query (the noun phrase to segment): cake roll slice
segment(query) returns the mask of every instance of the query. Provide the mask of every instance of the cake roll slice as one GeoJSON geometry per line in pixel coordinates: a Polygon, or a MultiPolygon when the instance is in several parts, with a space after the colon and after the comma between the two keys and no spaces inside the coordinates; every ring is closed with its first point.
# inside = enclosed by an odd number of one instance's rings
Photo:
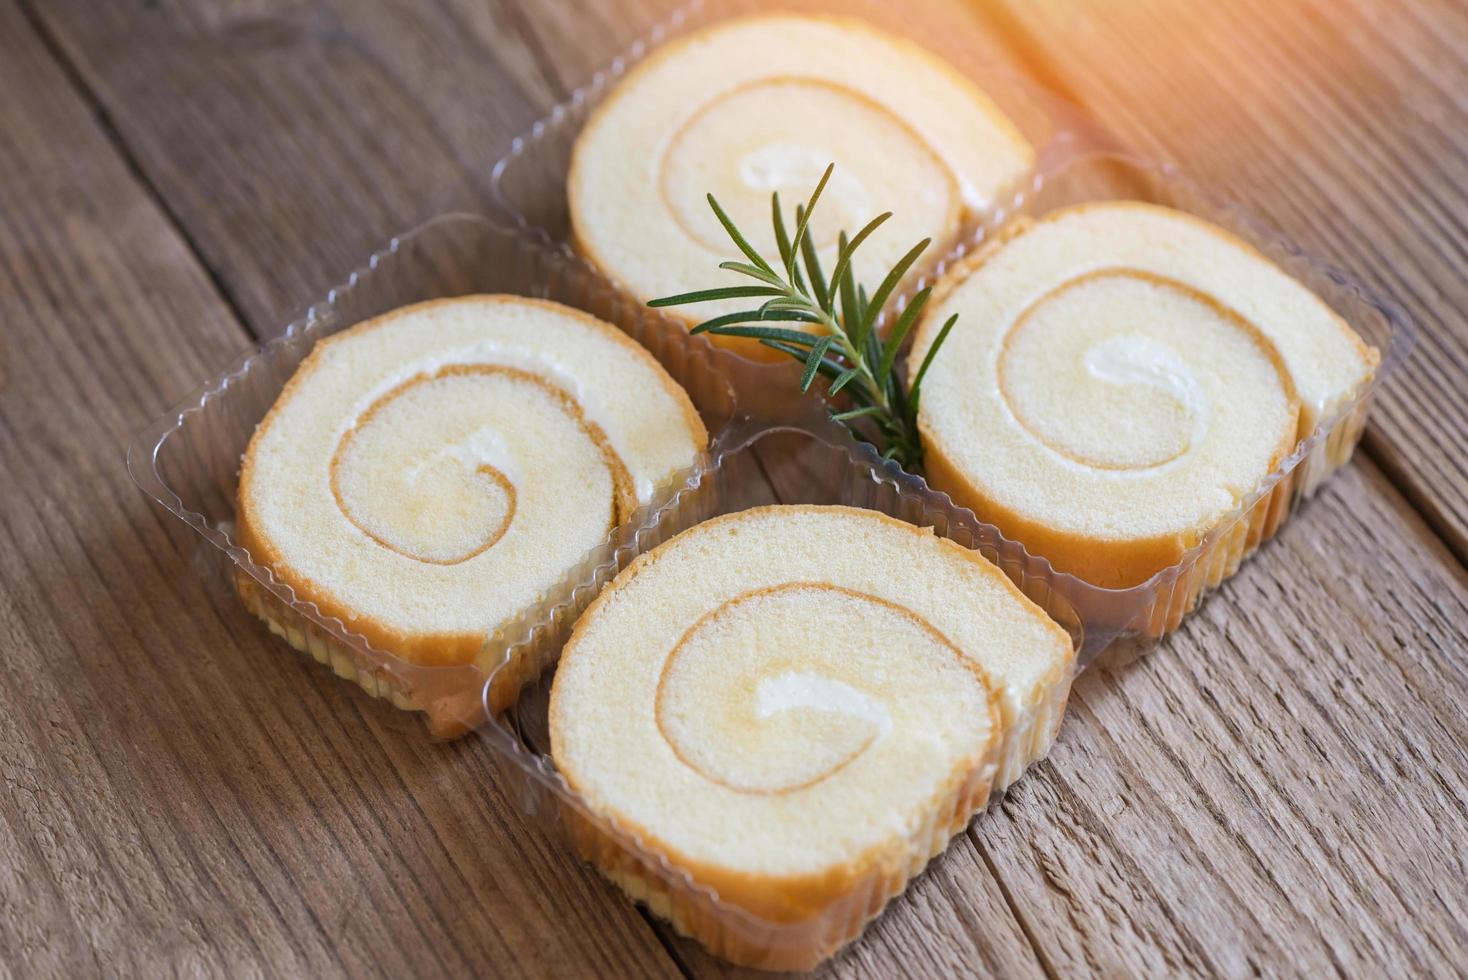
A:
{"type": "MultiPolygon", "coordinates": [[[[1006,239],[955,268],[938,285],[908,361],[918,366],[942,323],[955,313],[960,320],[925,378],[919,416],[929,482],[1070,574],[1108,588],[1133,587],[1178,562],[1257,490],[1303,438],[1354,400],[1378,369],[1379,357],[1328,305],[1241,239],[1192,215],[1149,204],[1122,201],[1081,204],[1015,227],[1006,239]]],[[[1262,502],[1202,573],[1213,584],[1269,533],[1292,489],[1287,480],[1273,490],[1282,500],[1262,502]]],[[[1180,590],[1196,599],[1196,583],[1183,583],[1180,590]]]]}
{"type": "MultiPolygon", "coordinates": [[[[238,491],[236,541],[294,594],[412,666],[449,666],[473,663],[489,637],[534,605],[629,515],[693,463],[708,441],[704,425],[686,393],[645,350],[611,325],[557,303],[514,296],[486,295],[433,301],[396,310],[321,340],[301,365],[251,439],[243,460],[238,491]]],[[[300,632],[279,621],[283,607],[243,574],[238,581],[247,604],[297,646],[308,646],[300,632]]],[[[395,702],[415,707],[412,691],[388,690],[395,702]]]]}
{"type": "Polygon", "coordinates": [[[1073,674],[1072,638],[982,557],[934,534],[875,512],[844,507],[771,506],[725,516],[687,530],[628,566],[581,617],[556,669],[550,704],[551,752],[562,775],[590,809],[692,881],[694,889],[672,886],[614,840],[584,826],[580,843],[611,878],[721,956],[762,966],[809,967],[812,950],[773,949],[711,913],[700,887],[770,923],[808,923],[841,908],[821,953],[849,940],[1001,788],[1048,751],[1059,725],[1073,674]]]}
{"type": "MultiPolygon", "coordinates": [[[[822,196],[813,239],[826,269],[834,267],[839,231],[854,232],[888,209],[894,216],[861,247],[853,267],[858,281],[877,282],[915,242],[929,236],[941,245],[954,237],[964,223],[1032,169],[1035,151],[990,97],[941,59],[910,41],[880,32],[859,20],[777,13],[728,20],[671,42],[630,71],[589,119],[574,147],[568,190],[573,236],[579,251],[643,301],[722,284],[746,284],[736,273],[717,269],[734,247],[705,199],[711,192],[758,250],[779,261],[770,214],[772,192],[780,192],[793,228],[793,207],[807,198],[830,162],[837,167],[822,196]]],[[[692,322],[749,306],[704,303],[687,314],[692,322]]],[[[776,356],[767,348],[735,338],[716,338],[753,357],[776,356]]]]}

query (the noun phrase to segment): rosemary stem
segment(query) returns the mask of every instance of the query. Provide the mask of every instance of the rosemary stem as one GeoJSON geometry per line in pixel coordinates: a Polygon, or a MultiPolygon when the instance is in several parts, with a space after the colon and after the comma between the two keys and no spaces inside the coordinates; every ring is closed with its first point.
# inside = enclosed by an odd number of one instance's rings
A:
{"type": "MultiPolygon", "coordinates": [[[[821,324],[840,342],[843,355],[855,369],[873,393],[874,400],[884,415],[890,417],[892,412],[885,386],[878,383],[876,377],[864,359],[855,350],[849,336],[836,317],[823,309],[817,309],[821,324]]],[[[796,296],[791,290],[787,295],[796,296]]]]}
{"type": "Polygon", "coordinates": [[[924,288],[894,322],[886,342],[876,335],[875,322],[900,282],[931,240],[918,242],[892,267],[873,294],[857,283],[851,265],[852,253],[892,215],[887,211],[872,219],[853,237],[838,235],[838,259],[831,278],[826,278],[809,235],[811,215],[835,165],[829,165],[805,206],[796,208],[797,225],[793,237],[787,233],[778,193],[771,196],[771,215],[781,263],[779,271],[753,247],[711,195],[708,203],[742,255],[750,261],[731,260],[719,266],[758,282],[681,293],[651,301],[656,307],[741,298],[764,300],[756,309],[714,316],[695,327],[693,332],[755,339],[804,363],[799,386],[806,393],[819,373],[831,378],[826,397],[831,402],[840,391],[848,391],[858,409],[830,413],[859,439],[887,447],[881,456],[917,473],[924,455],[916,418],[921,379],[958,315],[951,315],[929,347],[921,368],[905,390],[898,379],[897,353],[932,291],[924,288]],[[771,321],[808,324],[810,333],[769,325],[771,321]],[[803,257],[808,276],[802,276],[800,261],[803,257]]]}

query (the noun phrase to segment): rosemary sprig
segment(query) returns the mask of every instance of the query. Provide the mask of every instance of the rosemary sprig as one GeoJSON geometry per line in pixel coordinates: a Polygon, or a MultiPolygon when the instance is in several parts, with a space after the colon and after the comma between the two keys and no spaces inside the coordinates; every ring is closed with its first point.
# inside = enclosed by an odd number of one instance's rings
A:
{"type": "Polygon", "coordinates": [[[924,239],[905,254],[871,293],[855,281],[851,256],[891,215],[890,211],[877,216],[850,238],[844,231],[839,235],[837,260],[829,278],[824,273],[810,231],[811,216],[835,167],[829,165],[805,205],[797,206],[794,235],[788,231],[778,192],[772,196],[772,222],[780,259],[778,267],[753,247],[710,193],[707,201],[743,258],[719,264],[754,281],[750,284],[712,288],[658,298],[648,304],[654,308],[732,299],[764,300],[756,307],[714,317],[697,325],[692,332],[753,339],[803,362],[800,390],[808,391],[818,374],[829,379],[827,401],[844,392],[855,407],[838,411],[833,403],[830,416],[847,427],[859,438],[877,445],[884,459],[892,459],[914,473],[921,468],[922,447],[916,426],[922,379],[957,319],[956,313],[945,322],[905,390],[898,377],[897,354],[930,297],[931,286],[920,291],[909,302],[884,340],[874,327],[898,285],[932,240],[924,239]],[[812,331],[772,325],[782,322],[816,327],[812,331]]]}

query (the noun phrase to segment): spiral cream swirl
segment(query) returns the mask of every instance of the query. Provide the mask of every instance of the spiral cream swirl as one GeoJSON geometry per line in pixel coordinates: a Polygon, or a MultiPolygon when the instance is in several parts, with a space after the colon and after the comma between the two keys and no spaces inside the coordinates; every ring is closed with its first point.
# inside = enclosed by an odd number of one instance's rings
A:
{"type": "Polygon", "coordinates": [[[493,630],[533,603],[659,486],[690,464],[706,443],[706,433],[687,396],[648,354],[611,326],[557,304],[515,297],[469,297],[405,308],[323,340],[302,365],[251,441],[240,476],[239,539],[296,592],[385,648],[422,663],[454,663],[472,658],[493,630]]]}
{"type": "MultiPolygon", "coordinates": [[[[579,249],[644,300],[717,284],[718,262],[729,257],[732,244],[705,201],[712,194],[766,256],[779,256],[770,222],[770,196],[778,191],[789,210],[807,197],[829,163],[838,165],[822,197],[814,241],[828,270],[835,262],[838,230],[854,232],[882,210],[895,214],[856,254],[857,279],[880,278],[913,243],[927,236],[944,243],[971,217],[1032,167],[1033,149],[986,95],[930,52],[853,20],[773,14],[726,21],[668,44],[626,75],[588,122],[575,146],[569,182],[572,228],[579,249]]],[[[687,314],[696,321],[735,308],[732,304],[705,304],[687,314]]]]}
{"type": "Polygon", "coordinates": [[[1070,639],[990,564],[945,540],[874,512],[840,507],[767,507],[720,518],[687,531],[635,562],[601,595],[580,621],[556,671],[551,708],[552,752],[564,776],[593,808],[635,831],[699,877],[725,888],[734,879],[782,883],[732,897],[789,916],[831,884],[830,869],[896,859],[915,846],[925,861],[932,841],[918,829],[938,825],[942,840],[982,805],[992,779],[1004,784],[1049,747],[1069,683],[1070,639]]]}
{"type": "MultiPolygon", "coordinates": [[[[890,671],[894,656],[908,657],[915,664],[965,665],[963,655],[926,622],[904,608],[866,594],[819,582],[792,583],[735,597],[707,613],[680,640],[666,660],[656,691],[656,721],[665,741],[678,757],[710,781],[741,793],[780,794],[808,788],[834,775],[893,732],[896,712],[925,703],[925,674],[890,671]],[[880,693],[871,692],[872,677],[894,673],[880,693]]],[[[989,713],[984,678],[966,671],[948,671],[960,689],[972,693],[970,708],[989,713]]]]}
{"type": "Polygon", "coordinates": [[[1366,383],[1378,359],[1326,305],[1236,238],[1191,216],[1150,205],[1118,202],[1085,205],[1054,213],[948,274],[914,344],[911,364],[925,356],[937,325],[956,312],[959,324],[925,380],[920,415],[930,481],[1068,571],[1106,586],[1132,586],[1174,562],[1262,481],[1317,421],[1366,383]]]}
{"type": "MultiPolygon", "coordinates": [[[[432,564],[457,564],[481,555],[505,536],[516,516],[519,494],[516,481],[529,482],[536,496],[564,503],[567,497],[546,490],[568,476],[611,503],[608,520],[619,523],[636,506],[629,474],[598,428],[586,422],[576,404],[564,393],[533,373],[497,365],[456,365],[410,379],[376,400],[343,435],[330,465],[332,489],[343,515],[372,539],[403,556],[432,564]],[[568,473],[560,460],[554,472],[545,472],[552,457],[539,451],[545,444],[565,447],[564,455],[590,464],[568,473]]],[[[542,517],[547,528],[564,524],[571,515],[557,512],[542,517]]]]}

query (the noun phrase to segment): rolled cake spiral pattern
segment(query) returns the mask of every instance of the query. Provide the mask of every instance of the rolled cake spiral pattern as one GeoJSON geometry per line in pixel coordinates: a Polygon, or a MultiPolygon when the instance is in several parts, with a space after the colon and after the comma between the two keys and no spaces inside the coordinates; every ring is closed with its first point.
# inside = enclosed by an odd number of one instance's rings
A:
{"type": "Polygon", "coordinates": [[[1320,421],[1355,395],[1373,374],[1379,359],[1328,306],[1246,244],[1192,216],[1148,204],[1109,202],[1069,208],[1028,224],[946,275],[914,344],[912,366],[924,356],[938,325],[955,312],[960,320],[925,380],[919,419],[930,481],[1066,571],[1108,588],[1135,585],[1177,561],[1261,482],[1320,421]]]}
{"type": "MultiPolygon", "coordinates": [[[[532,373],[497,365],[457,365],[414,377],[374,402],[341,439],[331,461],[332,490],[342,514],[377,543],[404,556],[426,563],[452,565],[478,557],[501,540],[516,516],[520,491],[505,469],[540,487],[566,477],[591,499],[609,501],[612,523],[622,520],[636,506],[628,470],[597,428],[587,423],[573,400],[532,373]],[[582,465],[573,470],[532,474],[510,460],[536,456],[540,445],[558,445],[582,465]],[[436,448],[422,441],[425,422],[435,427],[436,448]],[[522,425],[521,418],[533,419],[540,424],[522,425]]],[[[559,493],[546,495],[575,514],[581,504],[559,493]]],[[[563,514],[547,515],[542,522],[548,528],[565,519],[563,514]]]]}
{"type": "Polygon", "coordinates": [[[240,476],[238,540],[303,598],[393,653],[423,665],[472,661],[489,634],[533,603],[659,487],[692,463],[706,444],[706,431],[687,396],[646,352],[610,325],[555,303],[508,296],[479,296],[420,304],[376,318],[320,342],[301,366],[249,444],[240,476]]]}
{"type": "MultiPolygon", "coordinates": [[[[668,45],[630,72],[588,122],[574,150],[569,186],[573,233],[581,252],[644,300],[710,286],[718,266],[733,246],[705,200],[710,192],[765,255],[778,256],[769,217],[771,192],[779,191],[788,209],[807,197],[829,163],[838,165],[823,195],[815,242],[828,269],[834,263],[839,229],[854,231],[885,209],[895,214],[858,252],[854,267],[858,280],[884,274],[913,243],[927,236],[941,242],[955,235],[963,222],[1031,168],[1034,150],[986,95],[938,58],[908,41],[885,35],[858,21],[779,14],[727,21],[668,45]]],[[[710,316],[736,307],[705,303],[693,316],[710,316]]]]}
{"type": "MultiPolygon", "coordinates": [[[[1070,686],[1072,639],[987,561],[951,542],[878,513],[846,507],[774,507],[738,513],[698,525],[637,560],[604,591],[578,623],[557,670],[551,699],[551,751],[564,777],[595,812],[610,818],[724,898],[767,918],[794,922],[863,887],[886,901],[985,803],[992,785],[1005,786],[1051,745],[1070,686]]],[[[653,886],[611,848],[592,845],[593,857],[635,896],[647,897],[653,886]]],[[[714,928],[674,902],[662,912],[726,955],[714,928]]]]}

